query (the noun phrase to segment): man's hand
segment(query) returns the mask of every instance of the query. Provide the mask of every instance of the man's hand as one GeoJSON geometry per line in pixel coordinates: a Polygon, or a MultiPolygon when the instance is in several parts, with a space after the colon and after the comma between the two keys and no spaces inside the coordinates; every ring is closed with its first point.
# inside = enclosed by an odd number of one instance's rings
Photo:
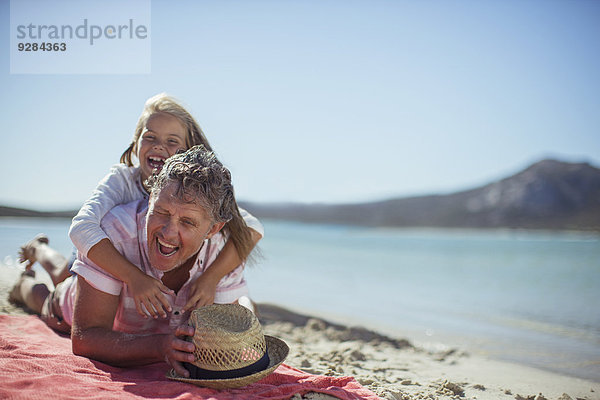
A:
{"type": "Polygon", "coordinates": [[[167,287],[160,281],[142,272],[134,276],[130,281],[126,283],[129,287],[134,299],[136,308],[139,314],[145,316],[149,313],[151,317],[156,318],[160,315],[163,319],[167,317],[167,312],[171,312],[171,307],[168,301],[165,297],[163,293],[169,294],[173,294],[173,291],[167,287]]]}
{"type": "Polygon", "coordinates": [[[190,363],[194,361],[195,357],[193,353],[195,348],[194,344],[185,340],[185,336],[194,336],[194,328],[187,325],[181,325],[176,329],[175,334],[167,335],[163,343],[163,351],[165,355],[165,361],[174,368],[175,372],[180,376],[189,377],[189,373],[182,363],[190,363]]]}
{"type": "Polygon", "coordinates": [[[208,271],[198,277],[191,285],[189,298],[183,310],[185,312],[189,310],[193,310],[202,306],[213,304],[216,291],[216,287],[220,279],[219,277],[213,278],[208,271]]]}

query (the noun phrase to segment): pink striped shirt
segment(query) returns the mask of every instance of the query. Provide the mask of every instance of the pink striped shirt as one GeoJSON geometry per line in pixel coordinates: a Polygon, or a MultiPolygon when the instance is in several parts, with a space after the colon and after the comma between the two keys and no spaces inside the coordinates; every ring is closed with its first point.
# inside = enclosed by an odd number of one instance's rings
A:
{"type": "MultiPolygon", "coordinates": [[[[175,295],[162,294],[168,299],[173,311],[165,318],[145,318],[138,314],[133,297],[127,285],[106,272],[80,253],[72,268],[77,276],[68,279],[74,280],[59,301],[65,322],[72,326],[74,300],[76,295],[76,279],[83,278],[95,288],[103,292],[120,297],[119,305],[113,326],[113,330],[131,333],[166,333],[188,320],[189,314],[181,311],[190,296],[191,283],[203,273],[215,259],[226,243],[226,238],[222,233],[218,233],[210,239],[205,241],[190,272],[190,277],[175,295]]],[[[101,226],[117,250],[131,262],[148,275],[160,280],[164,273],[152,267],[149,262],[146,226],[147,200],[141,200],[113,208],[103,219],[101,226]]],[[[248,288],[243,274],[244,264],[242,264],[222,279],[216,287],[215,303],[230,303],[242,296],[248,296],[248,288]]]]}

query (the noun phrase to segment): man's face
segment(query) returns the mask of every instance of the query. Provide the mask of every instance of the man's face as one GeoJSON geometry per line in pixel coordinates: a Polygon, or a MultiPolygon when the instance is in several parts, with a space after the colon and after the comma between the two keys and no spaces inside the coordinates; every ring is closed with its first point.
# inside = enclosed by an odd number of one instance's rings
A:
{"type": "Polygon", "coordinates": [[[170,183],[156,195],[150,198],[147,220],[148,252],[150,262],[153,267],[165,272],[180,266],[199,251],[204,240],[212,236],[220,230],[223,224],[213,224],[203,207],[195,203],[185,203],[175,197],[176,184],[170,183]]]}

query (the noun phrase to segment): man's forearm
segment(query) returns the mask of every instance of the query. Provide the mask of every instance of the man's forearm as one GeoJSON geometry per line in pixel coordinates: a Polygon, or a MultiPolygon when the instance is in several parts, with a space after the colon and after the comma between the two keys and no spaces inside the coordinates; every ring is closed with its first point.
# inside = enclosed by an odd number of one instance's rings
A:
{"type": "Polygon", "coordinates": [[[156,362],[164,361],[164,343],[168,335],[160,334],[147,335],[137,334],[131,334],[107,330],[104,328],[88,328],[84,330],[76,330],[72,331],[72,348],[74,354],[100,361],[113,366],[126,367],[149,364],[156,362]]]}

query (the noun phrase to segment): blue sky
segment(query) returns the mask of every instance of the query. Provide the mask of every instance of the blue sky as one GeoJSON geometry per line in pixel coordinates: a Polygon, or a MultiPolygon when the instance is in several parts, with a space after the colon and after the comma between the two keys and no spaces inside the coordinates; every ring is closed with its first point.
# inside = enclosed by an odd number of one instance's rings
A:
{"type": "Polygon", "coordinates": [[[551,1],[151,1],[151,74],[112,74],[42,75],[10,74],[9,1],[1,0],[0,114],[3,120],[0,204],[49,210],[79,207],[129,143],[146,98],[163,91],[180,99],[196,117],[222,161],[232,170],[238,199],[255,201],[354,202],[467,189],[516,172],[534,162],[547,157],[600,165],[600,2],[589,0],[551,1]]]}

